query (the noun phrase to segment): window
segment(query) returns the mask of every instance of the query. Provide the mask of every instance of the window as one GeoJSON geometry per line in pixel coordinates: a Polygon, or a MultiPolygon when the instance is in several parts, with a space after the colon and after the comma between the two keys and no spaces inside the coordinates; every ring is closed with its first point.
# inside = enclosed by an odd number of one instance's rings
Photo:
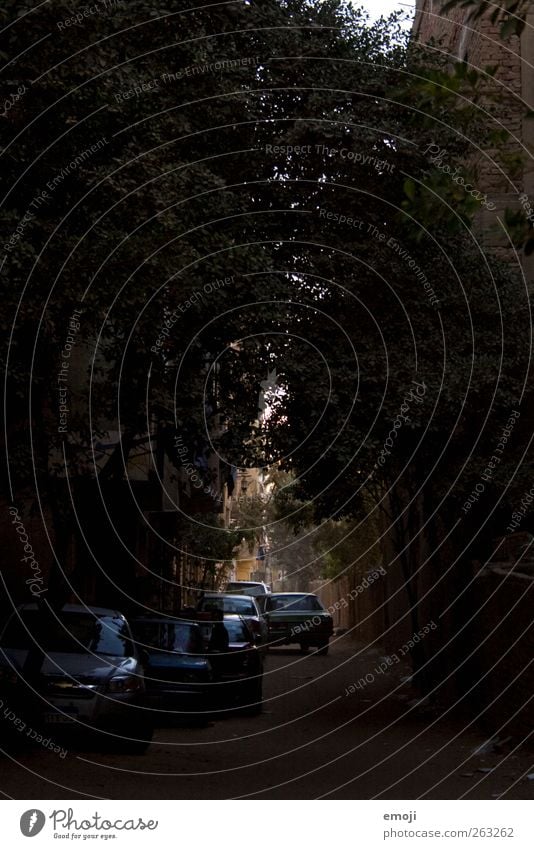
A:
{"type": "Polygon", "coordinates": [[[133,649],[129,631],[124,619],[104,616],[99,617],[90,613],[59,613],[56,618],[53,614],[41,615],[36,611],[22,611],[22,623],[16,615],[9,623],[4,634],[2,641],[4,647],[16,649],[28,649],[36,644],[46,652],[69,653],[92,653],[123,657],[133,655],[133,649]]]}

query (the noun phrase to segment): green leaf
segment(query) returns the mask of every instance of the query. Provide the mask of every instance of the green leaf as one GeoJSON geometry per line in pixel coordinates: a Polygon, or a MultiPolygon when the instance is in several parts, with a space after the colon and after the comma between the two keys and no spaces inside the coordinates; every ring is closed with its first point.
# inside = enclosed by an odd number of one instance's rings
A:
{"type": "Polygon", "coordinates": [[[415,200],[416,194],[416,186],[413,180],[408,179],[404,181],[403,188],[406,195],[411,201],[415,200]]]}
{"type": "Polygon", "coordinates": [[[512,35],[520,35],[520,22],[516,18],[510,17],[502,24],[500,32],[500,37],[505,40],[512,35]]]}

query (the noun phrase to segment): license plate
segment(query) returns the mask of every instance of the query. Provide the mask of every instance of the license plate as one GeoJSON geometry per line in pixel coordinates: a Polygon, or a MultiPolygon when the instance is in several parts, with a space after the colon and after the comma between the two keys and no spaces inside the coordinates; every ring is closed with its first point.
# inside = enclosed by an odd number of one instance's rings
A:
{"type": "Polygon", "coordinates": [[[44,715],[44,721],[47,723],[59,724],[68,723],[66,724],[72,723],[77,719],[75,714],[70,715],[66,715],[61,713],[48,713],[44,715]]]}

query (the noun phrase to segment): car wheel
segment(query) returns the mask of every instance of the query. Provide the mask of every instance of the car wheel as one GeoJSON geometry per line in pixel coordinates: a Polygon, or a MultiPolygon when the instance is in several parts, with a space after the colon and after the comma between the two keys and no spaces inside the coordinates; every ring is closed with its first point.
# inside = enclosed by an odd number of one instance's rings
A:
{"type": "Polygon", "coordinates": [[[328,654],[329,646],[329,640],[328,640],[321,642],[318,647],[317,654],[321,656],[325,656],[328,654]]]}

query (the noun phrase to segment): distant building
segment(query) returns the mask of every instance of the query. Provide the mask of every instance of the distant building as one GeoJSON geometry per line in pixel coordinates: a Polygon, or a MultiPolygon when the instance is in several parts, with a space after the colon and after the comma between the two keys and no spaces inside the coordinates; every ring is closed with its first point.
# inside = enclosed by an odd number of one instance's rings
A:
{"type": "Polygon", "coordinates": [[[268,546],[265,534],[265,529],[259,513],[259,507],[262,499],[267,494],[262,470],[255,468],[237,469],[235,488],[228,501],[228,526],[249,528],[233,558],[231,576],[231,580],[243,580],[270,581],[268,546]]]}
{"type": "MultiPolygon", "coordinates": [[[[511,258],[512,252],[506,248],[506,241],[496,216],[506,208],[517,209],[521,203],[520,195],[526,195],[534,210],[534,165],[532,154],[534,147],[534,121],[526,115],[534,105],[534,4],[529,14],[521,37],[513,36],[505,41],[500,38],[499,25],[493,25],[487,15],[476,21],[469,20],[469,8],[456,8],[445,14],[441,12],[446,0],[417,0],[413,32],[414,39],[431,50],[447,56],[451,63],[464,61],[477,71],[483,71],[490,66],[497,66],[494,83],[489,84],[501,93],[497,116],[501,127],[512,135],[511,151],[522,151],[525,156],[525,164],[512,181],[493,159],[490,150],[476,150],[476,140],[470,140],[480,191],[488,194],[488,199],[495,203],[496,212],[481,208],[477,221],[477,230],[486,245],[504,258],[511,258]]],[[[533,277],[531,260],[523,258],[529,277],[533,277]]]]}

